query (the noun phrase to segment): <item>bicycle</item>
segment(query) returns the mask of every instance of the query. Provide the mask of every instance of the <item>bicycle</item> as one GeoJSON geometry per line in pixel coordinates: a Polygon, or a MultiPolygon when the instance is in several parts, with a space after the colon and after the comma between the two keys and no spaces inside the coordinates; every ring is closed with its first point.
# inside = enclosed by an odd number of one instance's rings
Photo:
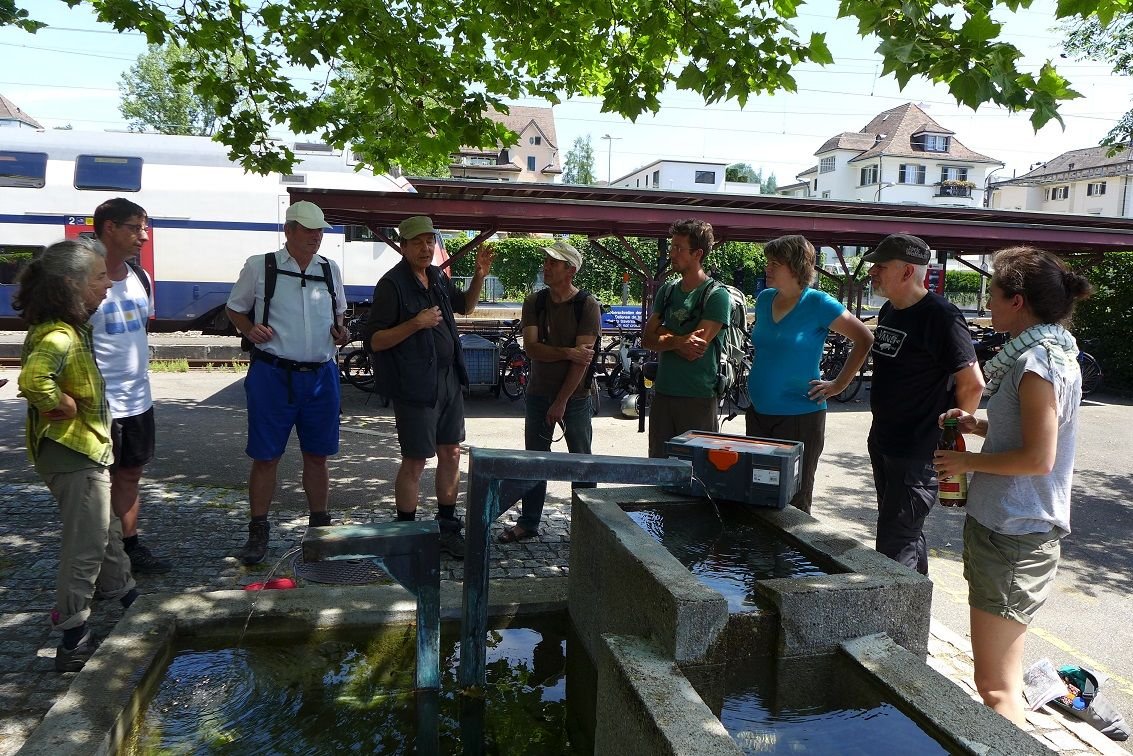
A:
{"type": "Polygon", "coordinates": [[[517,400],[525,395],[530,372],[530,359],[521,346],[521,321],[515,318],[510,325],[510,330],[497,341],[499,348],[499,363],[498,390],[511,401],[517,400]]]}
{"type": "MultiPolygon", "coordinates": [[[[837,379],[846,363],[853,348],[853,342],[845,336],[830,330],[825,344],[819,366],[821,379],[825,381],[833,381],[837,379]]],[[[866,378],[866,367],[870,364],[870,360],[867,356],[867,360],[843,390],[830,398],[841,403],[849,402],[857,396],[866,378]]]]}
{"type": "Polygon", "coordinates": [[[362,341],[365,321],[362,317],[355,317],[348,320],[347,325],[350,335],[350,342],[339,350],[339,366],[341,378],[351,385],[364,391],[369,392],[373,391],[376,382],[374,374],[374,366],[372,353],[363,346],[347,350],[350,344],[362,341]]]}

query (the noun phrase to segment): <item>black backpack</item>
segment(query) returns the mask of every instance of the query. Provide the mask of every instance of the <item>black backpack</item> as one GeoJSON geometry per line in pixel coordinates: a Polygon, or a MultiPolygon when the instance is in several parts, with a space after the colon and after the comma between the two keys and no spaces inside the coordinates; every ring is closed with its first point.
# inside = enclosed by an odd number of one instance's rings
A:
{"type": "MultiPolygon", "coordinates": [[[[140,264],[136,257],[127,259],[126,264],[135,274],[140,281],[147,294],[147,299],[152,299],[152,284],[148,274],[140,264]]],[[[146,319],[145,328],[148,332],[150,322],[152,318],[152,312],[151,317],[146,319]]]]}
{"type": "MultiPolygon", "coordinates": [[[[323,276],[317,276],[278,269],[275,251],[264,254],[265,272],[264,307],[262,324],[268,325],[269,321],[270,303],[274,294],[278,275],[284,275],[301,279],[301,286],[305,288],[307,280],[324,282],[331,297],[332,319],[337,318],[337,301],[330,263],[325,258],[320,261],[323,276]]],[[[241,337],[241,347],[243,351],[251,351],[255,345],[246,336],[241,337]]],[[[255,323],[255,304],[247,314],[250,320],[255,323]]]]}
{"type": "MultiPolygon", "coordinates": [[[[545,342],[549,337],[549,332],[546,315],[550,293],[550,288],[545,288],[536,293],[535,310],[536,321],[538,325],[540,343],[545,342]]],[[[588,387],[593,377],[600,357],[601,345],[601,317],[599,317],[599,326],[594,345],[593,358],[579,385],[588,387]]],[[[576,325],[581,323],[587,299],[592,296],[588,290],[579,290],[572,300],[574,310],[576,325]]]]}

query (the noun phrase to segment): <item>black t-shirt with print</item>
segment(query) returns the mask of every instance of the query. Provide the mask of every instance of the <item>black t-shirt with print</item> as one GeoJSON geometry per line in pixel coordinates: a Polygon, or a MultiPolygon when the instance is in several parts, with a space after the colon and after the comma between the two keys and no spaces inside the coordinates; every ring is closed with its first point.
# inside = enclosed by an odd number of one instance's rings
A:
{"type": "Polygon", "coordinates": [[[943,297],[930,292],[917,303],[905,309],[896,309],[887,301],[879,312],[872,351],[873,371],[870,400],[873,419],[869,440],[881,452],[894,456],[917,459],[930,459],[939,439],[938,415],[955,405],[952,375],[975,361],[975,353],[965,319],[958,309],[943,297]]]}

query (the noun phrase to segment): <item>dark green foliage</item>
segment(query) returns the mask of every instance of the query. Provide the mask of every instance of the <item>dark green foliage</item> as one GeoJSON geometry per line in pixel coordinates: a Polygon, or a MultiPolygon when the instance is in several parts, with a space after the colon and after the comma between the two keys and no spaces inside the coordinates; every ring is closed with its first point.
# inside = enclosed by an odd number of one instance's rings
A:
{"type": "Polygon", "coordinates": [[[1078,305],[1071,329],[1079,340],[1093,342],[1080,345],[1100,362],[1105,378],[1105,387],[1128,391],[1133,389],[1133,341],[1128,337],[1133,331],[1133,252],[1107,253],[1100,263],[1072,261],[1072,265],[1088,278],[1095,287],[1094,295],[1078,305]]]}
{"type": "MultiPolygon", "coordinates": [[[[340,147],[352,145],[375,170],[448,156],[463,146],[496,146],[515,137],[486,114],[523,98],[541,98],[553,104],[575,95],[601,98],[602,110],[632,120],[659,111],[662,93],[676,89],[698,94],[708,104],[734,99],[742,108],[756,94],[798,90],[792,71],[799,64],[829,65],[835,61],[822,33],[800,34],[793,25],[801,3],[796,0],[754,0],[750,2],[675,0],[645,4],[632,0],[523,6],[497,0],[391,3],[380,0],[297,0],[161,2],[150,0],[61,0],[69,6],[86,5],[102,21],[119,31],[140,30],[151,44],[173,43],[194,52],[194,67],[173,80],[190,83],[195,94],[220,114],[217,136],[234,158],[252,172],[291,172],[296,155],[271,137],[282,131],[309,135],[340,147]],[[364,77],[341,76],[347,70],[366,72],[364,77]]],[[[877,35],[885,74],[893,74],[902,86],[916,76],[944,84],[958,101],[973,108],[990,101],[1013,111],[1029,111],[1035,129],[1058,116],[1059,103],[1079,96],[1048,62],[1036,73],[1021,71],[1022,51],[999,38],[1002,26],[991,18],[993,11],[1026,7],[1028,0],[840,0],[839,17],[854,17],[861,36],[877,35]]],[[[1059,0],[1057,17],[1097,15],[1103,23],[1128,10],[1128,0],[1059,0]]],[[[34,31],[38,24],[20,5],[41,8],[45,0],[0,0],[0,23],[34,31]]]]}
{"type": "Polygon", "coordinates": [[[978,294],[980,291],[980,282],[981,274],[970,270],[947,270],[945,278],[945,292],[957,293],[962,292],[978,294]]]}

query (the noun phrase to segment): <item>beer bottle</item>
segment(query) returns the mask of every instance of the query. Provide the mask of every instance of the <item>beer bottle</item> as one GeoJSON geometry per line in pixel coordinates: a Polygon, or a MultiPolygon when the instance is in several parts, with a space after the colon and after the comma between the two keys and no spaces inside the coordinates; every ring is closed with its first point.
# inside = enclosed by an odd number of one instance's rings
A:
{"type": "MultiPolygon", "coordinates": [[[[968,486],[967,477],[963,472],[949,477],[940,478],[938,482],[940,503],[944,506],[953,507],[962,507],[966,505],[968,486]]],[[[963,435],[958,431],[958,418],[946,418],[943,424],[944,428],[938,446],[940,450],[961,451],[966,451],[963,435]]]]}

